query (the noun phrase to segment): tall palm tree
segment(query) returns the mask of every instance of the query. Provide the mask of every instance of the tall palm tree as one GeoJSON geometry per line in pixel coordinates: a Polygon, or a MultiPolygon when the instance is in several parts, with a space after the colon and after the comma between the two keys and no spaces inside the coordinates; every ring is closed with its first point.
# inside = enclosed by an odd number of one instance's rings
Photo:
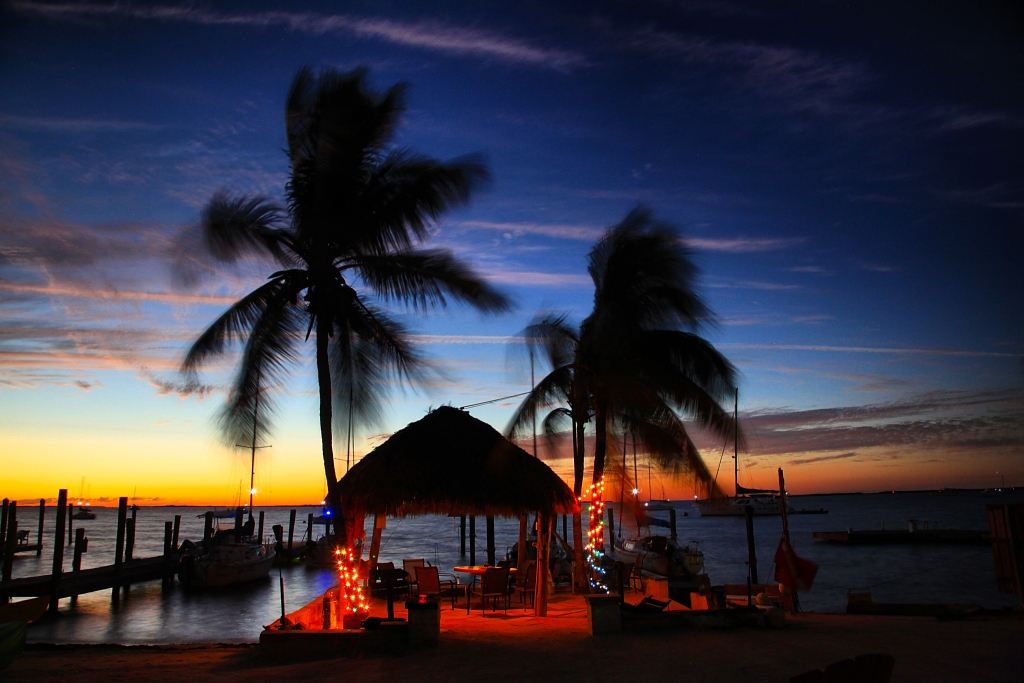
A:
{"type": "Polygon", "coordinates": [[[215,261],[230,263],[245,257],[266,257],[277,265],[267,281],[234,304],[195,341],[182,364],[182,372],[193,378],[200,366],[236,342],[243,344],[242,358],[221,423],[227,440],[266,433],[268,399],[260,392],[278,381],[298,357],[299,344],[313,336],[318,386],[322,451],[330,508],[339,510],[332,435],[337,414],[362,422],[378,420],[390,381],[414,382],[422,377],[423,360],[407,340],[404,327],[375,302],[396,301],[418,310],[456,300],[490,312],[508,309],[509,301],[447,252],[416,248],[428,235],[427,227],[447,210],[468,201],[472,189],[487,178],[486,168],[476,159],[464,158],[444,163],[390,145],[403,107],[405,87],[401,83],[380,94],[367,86],[365,70],[341,73],[330,69],[315,76],[307,66],[295,75],[286,103],[286,125],[290,174],[285,190],[287,204],[283,209],[264,198],[215,194],[201,216],[201,242],[215,261]],[[256,419],[257,402],[264,413],[256,419]]]}
{"type": "MultiPolygon", "coordinates": [[[[575,494],[581,495],[585,458],[584,440],[586,423],[593,418],[595,429],[594,484],[603,478],[609,433],[628,431],[641,441],[654,461],[672,475],[691,474],[698,486],[717,490],[717,485],[687,433],[683,417],[725,438],[734,435],[734,420],[719,404],[733,392],[736,370],[712,345],[697,334],[713,315],[696,292],[697,271],[689,251],[669,225],[654,221],[649,211],[638,207],[608,231],[590,252],[588,270],[595,284],[594,307],[577,332],[558,315],[537,319],[522,333],[532,354],[542,354],[552,368],[525,399],[507,427],[511,437],[521,437],[537,411],[552,405],[558,406],[544,418],[545,432],[549,438],[569,421],[573,432],[575,494]]],[[[574,519],[577,568],[582,572],[582,532],[579,518],[574,519]]]]}
{"type": "Polygon", "coordinates": [[[688,435],[683,419],[691,419],[702,428],[726,439],[735,433],[733,417],[720,405],[733,393],[737,374],[731,363],[698,334],[714,317],[696,290],[698,272],[687,246],[669,225],[654,220],[649,210],[638,206],[621,223],[609,229],[589,254],[588,270],[595,284],[594,309],[580,327],[580,355],[590,368],[595,429],[594,482],[601,480],[604,470],[608,434],[615,428],[631,433],[642,442],[655,462],[673,474],[690,473],[700,485],[714,486],[713,478],[688,435]]]}

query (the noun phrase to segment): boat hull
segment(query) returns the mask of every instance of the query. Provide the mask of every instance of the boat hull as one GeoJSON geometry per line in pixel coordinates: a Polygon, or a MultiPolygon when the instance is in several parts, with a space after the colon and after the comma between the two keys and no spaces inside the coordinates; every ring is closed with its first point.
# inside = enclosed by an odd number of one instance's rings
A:
{"type": "Polygon", "coordinates": [[[212,552],[196,559],[187,581],[190,586],[207,587],[222,587],[247,583],[265,578],[274,564],[275,554],[273,548],[260,545],[238,544],[229,544],[214,548],[212,552]]]}
{"type": "Polygon", "coordinates": [[[650,536],[624,540],[614,546],[616,558],[628,565],[635,563],[638,556],[643,555],[642,568],[648,572],[671,579],[691,579],[704,571],[704,556],[700,551],[677,547],[672,540],[661,536],[650,536]]]}

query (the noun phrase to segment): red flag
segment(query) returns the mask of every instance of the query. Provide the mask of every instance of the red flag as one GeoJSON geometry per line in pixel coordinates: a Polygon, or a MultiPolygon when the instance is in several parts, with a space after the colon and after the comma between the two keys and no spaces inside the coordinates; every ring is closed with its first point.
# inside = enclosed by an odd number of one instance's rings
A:
{"type": "Polygon", "coordinates": [[[780,542],[774,558],[776,566],[774,578],[780,583],[800,591],[805,592],[810,590],[818,569],[818,564],[799,557],[784,536],[780,542]]]}

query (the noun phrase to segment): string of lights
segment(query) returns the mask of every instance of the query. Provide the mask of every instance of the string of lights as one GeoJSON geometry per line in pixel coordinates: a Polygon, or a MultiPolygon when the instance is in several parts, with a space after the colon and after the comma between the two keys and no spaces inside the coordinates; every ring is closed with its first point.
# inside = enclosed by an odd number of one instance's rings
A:
{"type": "Polygon", "coordinates": [[[597,483],[590,485],[588,492],[590,498],[589,525],[587,543],[585,547],[587,564],[589,568],[590,584],[592,589],[608,593],[608,589],[606,576],[607,568],[603,566],[602,559],[604,555],[604,515],[605,505],[603,497],[605,479],[603,475],[597,483]]]}
{"type": "Polygon", "coordinates": [[[339,574],[339,590],[341,594],[343,610],[352,614],[365,613],[369,611],[369,605],[362,588],[359,584],[358,569],[359,559],[352,548],[337,548],[335,552],[337,559],[337,566],[339,574]]]}

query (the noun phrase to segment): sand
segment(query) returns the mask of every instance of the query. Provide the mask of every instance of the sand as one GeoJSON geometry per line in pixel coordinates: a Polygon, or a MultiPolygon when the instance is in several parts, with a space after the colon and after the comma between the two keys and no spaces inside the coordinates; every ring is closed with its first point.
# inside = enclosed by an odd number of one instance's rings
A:
{"type": "Polygon", "coordinates": [[[933,618],[805,614],[790,616],[783,629],[750,628],[731,631],[673,631],[592,638],[587,632],[585,614],[578,599],[555,600],[550,618],[538,620],[516,606],[508,614],[466,615],[465,610],[443,609],[441,643],[435,647],[409,651],[404,654],[358,659],[334,659],[273,665],[261,663],[256,645],[172,646],[31,646],[0,678],[11,683],[67,680],[82,683],[117,680],[245,682],[315,680],[489,682],[533,680],[643,683],[676,681],[717,682],[784,681],[793,675],[867,652],[886,652],[897,658],[893,681],[1024,681],[1024,619],[1011,617],[942,622],[933,618]]]}

